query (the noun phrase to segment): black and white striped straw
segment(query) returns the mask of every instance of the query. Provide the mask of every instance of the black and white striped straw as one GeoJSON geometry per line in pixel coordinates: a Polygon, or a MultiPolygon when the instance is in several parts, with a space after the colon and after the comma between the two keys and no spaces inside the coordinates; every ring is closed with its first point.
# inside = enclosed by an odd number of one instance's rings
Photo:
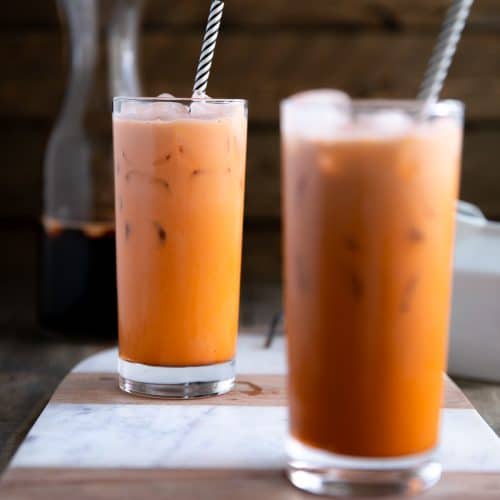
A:
{"type": "Polygon", "coordinates": [[[435,103],[437,102],[445,79],[468,16],[469,12],[474,0],[453,0],[452,4],[448,10],[437,42],[430,59],[427,68],[417,99],[424,101],[424,110],[426,110],[435,103]]]}
{"type": "Polygon", "coordinates": [[[193,89],[193,95],[205,95],[215,50],[218,33],[223,15],[224,2],[220,0],[212,0],[211,4],[206,28],[202,44],[200,56],[196,72],[195,81],[193,89]]]}

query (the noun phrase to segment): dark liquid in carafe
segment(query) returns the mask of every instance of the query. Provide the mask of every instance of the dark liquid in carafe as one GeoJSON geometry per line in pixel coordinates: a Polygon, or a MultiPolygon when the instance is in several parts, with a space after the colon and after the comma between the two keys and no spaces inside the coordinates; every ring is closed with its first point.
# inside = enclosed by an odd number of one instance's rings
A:
{"type": "Polygon", "coordinates": [[[40,281],[39,314],[42,328],[48,331],[70,335],[87,335],[105,338],[114,338],[117,334],[117,305],[115,239],[114,231],[111,225],[88,225],[80,227],[66,227],[52,223],[43,227],[41,241],[41,258],[40,281]]]}

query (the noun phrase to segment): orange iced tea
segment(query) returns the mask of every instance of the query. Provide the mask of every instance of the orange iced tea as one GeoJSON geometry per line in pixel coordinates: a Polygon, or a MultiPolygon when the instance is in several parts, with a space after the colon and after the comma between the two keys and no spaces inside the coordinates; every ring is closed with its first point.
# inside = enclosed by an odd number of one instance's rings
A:
{"type": "Polygon", "coordinates": [[[306,123],[314,115],[314,99],[308,95],[285,101],[282,111],[285,241],[285,303],[288,343],[290,411],[290,435],[301,444],[336,455],[369,458],[389,458],[409,456],[428,452],[436,446],[447,348],[455,206],[458,190],[462,135],[460,118],[461,106],[453,103],[438,104],[432,119],[420,121],[416,103],[340,104],[341,109],[333,121],[314,131],[318,124],[306,123]],[[309,109],[301,119],[297,106],[309,109]]]}
{"type": "Polygon", "coordinates": [[[125,112],[115,113],[113,123],[115,168],[117,257],[119,310],[119,348],[121,361],[159,367],[197,367],[231,362],[235,353],[238,320],[246,143],[246,114],[244,102],[220,103],[214,100],[190,103],[157,101],[150,103],[139,101],[125,107],[125,112]]]}

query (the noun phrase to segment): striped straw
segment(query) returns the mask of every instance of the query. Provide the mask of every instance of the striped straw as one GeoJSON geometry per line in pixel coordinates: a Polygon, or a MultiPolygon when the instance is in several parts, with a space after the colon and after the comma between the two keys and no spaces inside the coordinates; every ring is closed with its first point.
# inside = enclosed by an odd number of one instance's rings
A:
{"type": "Polygon", "coordinates": [[[205,94],[215,49],[218,34],[221,22],[224,5],[224,2],[220,0],[212,0],[211,4],[206,28],[202,44],[201,51],[197,68],[193,90],[193,95],[201,95],[205,94]]]}
{"type": "Polygon", "coordinates": [[[429,109],[438,99],[445,79],[462,32],[464,27],[471,7],[474,0],[453,0],[452,4],[448,10],[438,40],[431,57],[418,95],[418,99],[424,101],[424,110],[429,109]]]}

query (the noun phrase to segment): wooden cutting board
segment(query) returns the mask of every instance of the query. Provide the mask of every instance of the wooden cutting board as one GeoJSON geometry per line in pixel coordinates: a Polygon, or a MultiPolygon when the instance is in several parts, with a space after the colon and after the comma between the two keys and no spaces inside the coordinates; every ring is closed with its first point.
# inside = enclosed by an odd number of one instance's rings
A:
{"type": "MultiPolygon", "coordinates": [[[[191,401],[162,401],[129,396],[118,390],[115,371],[117,352],[114,348],[95,355],[81,363],[66,377],[28,434],[0,482],[0,499],[34,499],[62,500],[166,499],[185,500],[209,499],[226,500],[293,500],[314,498],[293,488],[284,477],[283,439],[286,434],[286,409],[284,340],[277,339],[271,350],[263,350],[261,336],[240,334],[237,364],[239,374],[235,389],[225,396],[191,401]]],[[[500,440],[481,418],[456,385],[447,378],[442,423],[442,444],[438,453],[444,467],[443,477],[439,484],[421,497],[433,499],[500,499],[500,440]]]]}

